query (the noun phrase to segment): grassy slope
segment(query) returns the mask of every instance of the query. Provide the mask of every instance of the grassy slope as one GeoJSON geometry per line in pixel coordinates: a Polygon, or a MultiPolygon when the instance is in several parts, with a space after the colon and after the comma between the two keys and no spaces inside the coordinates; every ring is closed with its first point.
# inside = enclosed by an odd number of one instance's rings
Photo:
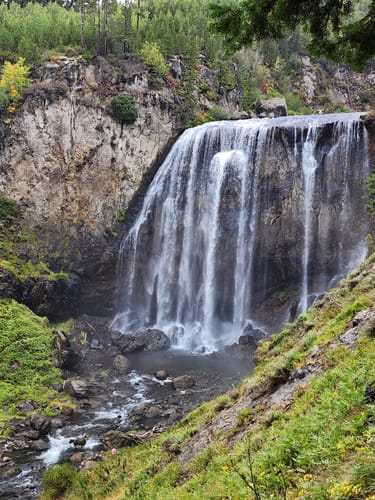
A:
{"type": "Polygon", "coordinates": [[[52,355],[54,350],[53,341],[53,336],[48,324],[48,320],[35,315],[31,310],[13,300],[3,299],[0,304],[0,431],[4,431],[6,423],[9,419],[22,416],[22,412],[17,411],[16,406],[27,399],[33,399],[42,407],[37,411],[49,415],[55,415],[54,406],[60,406],[66,402],[68,396],[59,394],[51,388],[52,383],[61,382],[60,371],[52,364],[52,355]]]}
{"type": "Polygon", "coordinates": [[[78,474],[64,466],[47,473],[44,499],[57,498],[61,494],[70,499],[215,499],[272,498],[305,499],[375,499],[375,406],[366,399],[365,390],[375,379],[375,326],[374,315],[357,330],[355,343],[340,343],[339,336],[351,327],[351,321],[356,314],[373,306],[375,297],[375,259],[374,255],[304,316],[261,345],[257,350],[258,365],[253,375],[243,381],[237,389],[197,409],[176,425],[158,437],[139,446],[122,450],[114,457],[109,457],[89,471],[78,474]],[[306,374],[303,379],[295,375],[302,371],[306,374]]]}

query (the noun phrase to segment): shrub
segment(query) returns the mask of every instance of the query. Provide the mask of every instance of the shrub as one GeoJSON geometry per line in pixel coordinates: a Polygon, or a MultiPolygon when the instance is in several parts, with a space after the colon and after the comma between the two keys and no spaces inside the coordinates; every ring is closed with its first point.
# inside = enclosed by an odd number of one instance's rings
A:
{"type": "Polygon", "coordinates": [[[121,94],[116,96],[112,99],[111,106],[114,117],[122,124],[130,124],[135,122],[138,116],[138,113],[136,107],[135,102],[133,97],[127,94],[121,94]]]}
{"type": "Polygon", "coordinates": [[[74,479],[76,475],[76,472],[73,467],[68,464],[62,464],[47,470],[44,475],[44,484],[45,488],[44,497],[46,499],[56,499],[61,497],[72,484],[74,479]]]}
{"type": "Polygon", "coordinates": [[[1,70],[0,89],[0,104],[4,107],[9,103],[15,103],[20,99],[23,92],[30,85],[29,72],[29,67],[24,64],[25,60],[21,58],[14,64],[8,61],[5,62],[1,70]]]}
{"type": "Polygon", "coordinates": [[[4,194],[0,193],[0,217],[5,218],[10,218],[14,216],[15,216],[17,208],[16,202],[13,200],[5,196],[4,194]]]}
{"type": "Polygon", "coordinates": [[[140,52],[140,55],[142,59],[149,68],[151,72],[155,73],[156,75],[163,76],[168,73],[168,68],[165,62],[164,57],[156,43],[145,42],[140,52]]]}

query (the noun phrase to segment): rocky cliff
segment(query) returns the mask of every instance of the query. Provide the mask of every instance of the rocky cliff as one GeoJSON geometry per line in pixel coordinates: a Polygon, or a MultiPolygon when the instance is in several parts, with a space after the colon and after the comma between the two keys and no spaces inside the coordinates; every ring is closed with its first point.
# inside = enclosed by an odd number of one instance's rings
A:
{"type": "Polygon", "coordinates": [[[129,206],[145,180],[153,171],[176,134],[177,127],[175,97],[172,89],[151,90],[148,85],[146,68],[138,63],[127,62],[115,72],[104,61],[88,64],[78,60],[59,58],[39,68],[35,75],[35,84],[27,93],[24,104],[17,111],[9,125],[2,124],[0,163],[0,190],[17,201],[24,222],[33,228],[43,243],[52,265],[89,278],[102,271],[101,266],[115,268],[115,255],[118,242],[117,236],[122,230],[129,206]],[[110,98],[123,90],[134,96],[138,111],[138,119],[134,124],[122,126],[114,120],[109,111],[110,98]]]}

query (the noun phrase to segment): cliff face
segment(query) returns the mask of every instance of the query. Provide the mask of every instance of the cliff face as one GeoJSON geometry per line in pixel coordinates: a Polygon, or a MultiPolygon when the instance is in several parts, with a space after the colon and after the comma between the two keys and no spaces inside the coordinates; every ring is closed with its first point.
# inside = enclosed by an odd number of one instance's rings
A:
{"type": "Polygon", "coordinates": [[[49,255],[56,255],[55,266],[80,274],[97,274],[102,263],[113,268],[115,260],[111,255],[117,253],[117,233],[122,230],[124,215],[146,176],[151,172],[176,132],[176,121],[173,114],[175,97],[170,89],[149,90],[145,68],[138,64],[128,63],[115,74],[104,63],[87,65],[76,60],[61,59],[39,69],[35,79],[40,81],[29,91],[22,107],[17,112],[10,125],[4,126],[0,157],[0,190],[17,201],[25,223],[36,231],[49,255]],[[135,124],[122,127],[112,118],[108,110],[112,96],[124,90],[134,96],[139,116],[135,124]]]}

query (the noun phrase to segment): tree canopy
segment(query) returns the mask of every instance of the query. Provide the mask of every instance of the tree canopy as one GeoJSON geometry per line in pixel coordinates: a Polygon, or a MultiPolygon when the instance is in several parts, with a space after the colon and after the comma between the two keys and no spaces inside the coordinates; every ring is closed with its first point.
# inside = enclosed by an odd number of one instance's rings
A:
{"type": "Polygon", "coordinates": [[[224,35],[229,46],[234,50],[244,45],[248,45],[254,41],[264,40],[268,38],[282,38],[290,31],[301,25],[309,35],[309,50],[311,54],[324,56],[336,62],[346,63],[358,70],[362,70],[367,61],[375,54],[375,0],[298,0],[241,0],[234,2],[212,4],[210,8],[213,19],[213,28],[224,35]]]}

